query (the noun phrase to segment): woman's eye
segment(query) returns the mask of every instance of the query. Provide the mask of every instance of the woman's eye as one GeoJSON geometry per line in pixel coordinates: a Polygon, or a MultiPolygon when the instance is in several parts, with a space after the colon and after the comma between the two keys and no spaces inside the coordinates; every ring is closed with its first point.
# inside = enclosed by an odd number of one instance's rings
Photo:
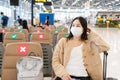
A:
{"type": "Polygon", "coordinates": [[[79,27],[81,27],[81,25],[76,26],[79,27]]]}

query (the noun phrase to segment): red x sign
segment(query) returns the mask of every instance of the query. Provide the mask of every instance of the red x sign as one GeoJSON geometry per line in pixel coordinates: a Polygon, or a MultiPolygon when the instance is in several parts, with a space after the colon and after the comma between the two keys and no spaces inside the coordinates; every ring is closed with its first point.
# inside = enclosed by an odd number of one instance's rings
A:
{"type": "Polygon", "coordinates": [[[7,31],[4,29],[2,29],[2,33],[5,33],[7,31]]]}
{"type": "Polygon", "coordinates": [[[23,55],[28,54],[28,45],[26,44],[19,44],[18,47],[18,54],[22,54],[23,55]]]}
{"type": "Polygon", "coordinates": [[[40,33],[40,30],[37,30],[38,33],[40,33]]]}
{"type": "Polygon", "coordinates": [[[38,38],[41,39],[45,38],[44,37],[44,34],[39,34],[38,38]]]}
{"type": "Polygon", "coordinates": [[[48,27],[48,30],[51,31],[51,27],[48,27]]]}

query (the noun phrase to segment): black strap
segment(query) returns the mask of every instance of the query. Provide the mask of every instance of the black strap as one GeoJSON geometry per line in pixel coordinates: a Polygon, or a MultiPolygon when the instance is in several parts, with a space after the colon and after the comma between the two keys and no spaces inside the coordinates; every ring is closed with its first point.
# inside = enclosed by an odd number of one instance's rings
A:
{"type": "Polygon", "coordinates": [[[71,76],[71,78],[84,80],[90,80],[90,77],[81,77],[71,76]]]}
{"type": "MultiPolygon", "coordinates": [[[[71,78],[84,80],[91,80],[90,77],[81,77],[71,76],[71,78]]],[[[59,77],[58,77],[54,80],[63,80],[59,77]]]]}

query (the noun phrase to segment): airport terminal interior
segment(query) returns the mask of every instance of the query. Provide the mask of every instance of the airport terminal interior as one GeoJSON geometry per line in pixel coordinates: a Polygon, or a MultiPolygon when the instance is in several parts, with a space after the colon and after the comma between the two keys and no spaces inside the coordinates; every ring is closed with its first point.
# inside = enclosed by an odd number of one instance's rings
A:
{"type": "MultiPolygon", "coordinates": [[[[104,51],[99,54],[101,59],[103,71],[102,72],[103,78],[102,76],[102,79],[95,78],[97,79],[90,79],[93,80],[120,80],[120,46],[120,0],[0,0],[0,54],[0,80],[54,80],[54,73],[56,69],[57,68],[53,69],[52,63],[54,52],[57,48],[57,47],[61,49],[61,45],[56,46],[61,38],[65,38],[69,37],[72,32],[71,31],[71,27],[73,19],[77,17],[80,17],[85,18],[83,19],[87,21],[87,26],[89,29],[97,34],[109,45],[110,49],[107,51],[108,55],[106,55],[104,51]],[[32,58],[27,56],[32,56],[30,55],[35,56],[32,58]],[[106,58],[107,62],[103,62],[106,58]],[[38,58],[33,58],[35,57],[40,57],[38,58]],[[21,67],[25,67],[24,69],[21,67]],[[107,56],[107,59],[106,57],[103,56],[107,56]]],[[[64,77],[61,78],[64,80],[91,80],[89,79],[63,79],[64,77]]],[[[63,66],[63,64],[59,65],[61,66],[55,66],[58,67],[63,66]]],[[[58,71],[58,75],[62,73],[58,71]]],[[[101,43],[103,46],[105,45],[101,43]]],[[[60,54],[56,55],[60,56],[60,54]]],[[[71,46],[66,46],[69,47],[71,46]]],[[[95,55],[94,53],[93,56],[95,55]]],[[[94,75],[94,70],[93,73],[94,75]]],[[[55,79],[58,80],[60,79],[55,79]]]]}

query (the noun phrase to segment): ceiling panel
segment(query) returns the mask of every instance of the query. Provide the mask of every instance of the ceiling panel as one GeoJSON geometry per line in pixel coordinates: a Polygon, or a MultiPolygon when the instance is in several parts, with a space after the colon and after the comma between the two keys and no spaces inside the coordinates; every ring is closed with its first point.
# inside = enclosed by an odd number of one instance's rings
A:
{"type": "MultiPolygon", "coordinates": [[[[86,8],[86,4],[89,4],[86,2],[90,1],[90,5],[89,8],[94,9],[101,9],[99,8],[104,9],[106,9],[111,10],[109,9],[115,10],[120,9],[120,0],[51,0],[53,4],[51,5],[55,8],[53,9],[62,9],[60,8],[65,9],[63,8],[67,9],[65,8],[74,9],[82,9],[86,8]]],[[[20,1],[25,1],[23,2],[28,1],[30,4],[31,2],[31,0],[22,0],[20,1]]],[[[49,6],[45,6],[45,8],[51,9],[51,7],[49,6]]]]}
{"type": "Polygon", "coordinates": [[[60,8],[60,7],[63,7],[64,8],[64,7],[67,7],[67,8],[78,8],[79,9],[79,8],[85,8],[85,4],[87,1],[90,1],[90,8],[98,9],[98,8],[102,8],[102,9],[108,8],[108,9],[112,7],[114,9],[118,8],[118,7],[120,7],[120,0],[52,0],[53,1],[53,5],[56,10],[56,6],[57,8],[59,7],[60,8]],[[65,1],[65,4],[62,5],[61,3],[62,3],[63,1],[65,1]],[[57,7],[57,6],[59,6],[57,7]],[[75,3],[75,4],[74,4],[75,3]]]}

